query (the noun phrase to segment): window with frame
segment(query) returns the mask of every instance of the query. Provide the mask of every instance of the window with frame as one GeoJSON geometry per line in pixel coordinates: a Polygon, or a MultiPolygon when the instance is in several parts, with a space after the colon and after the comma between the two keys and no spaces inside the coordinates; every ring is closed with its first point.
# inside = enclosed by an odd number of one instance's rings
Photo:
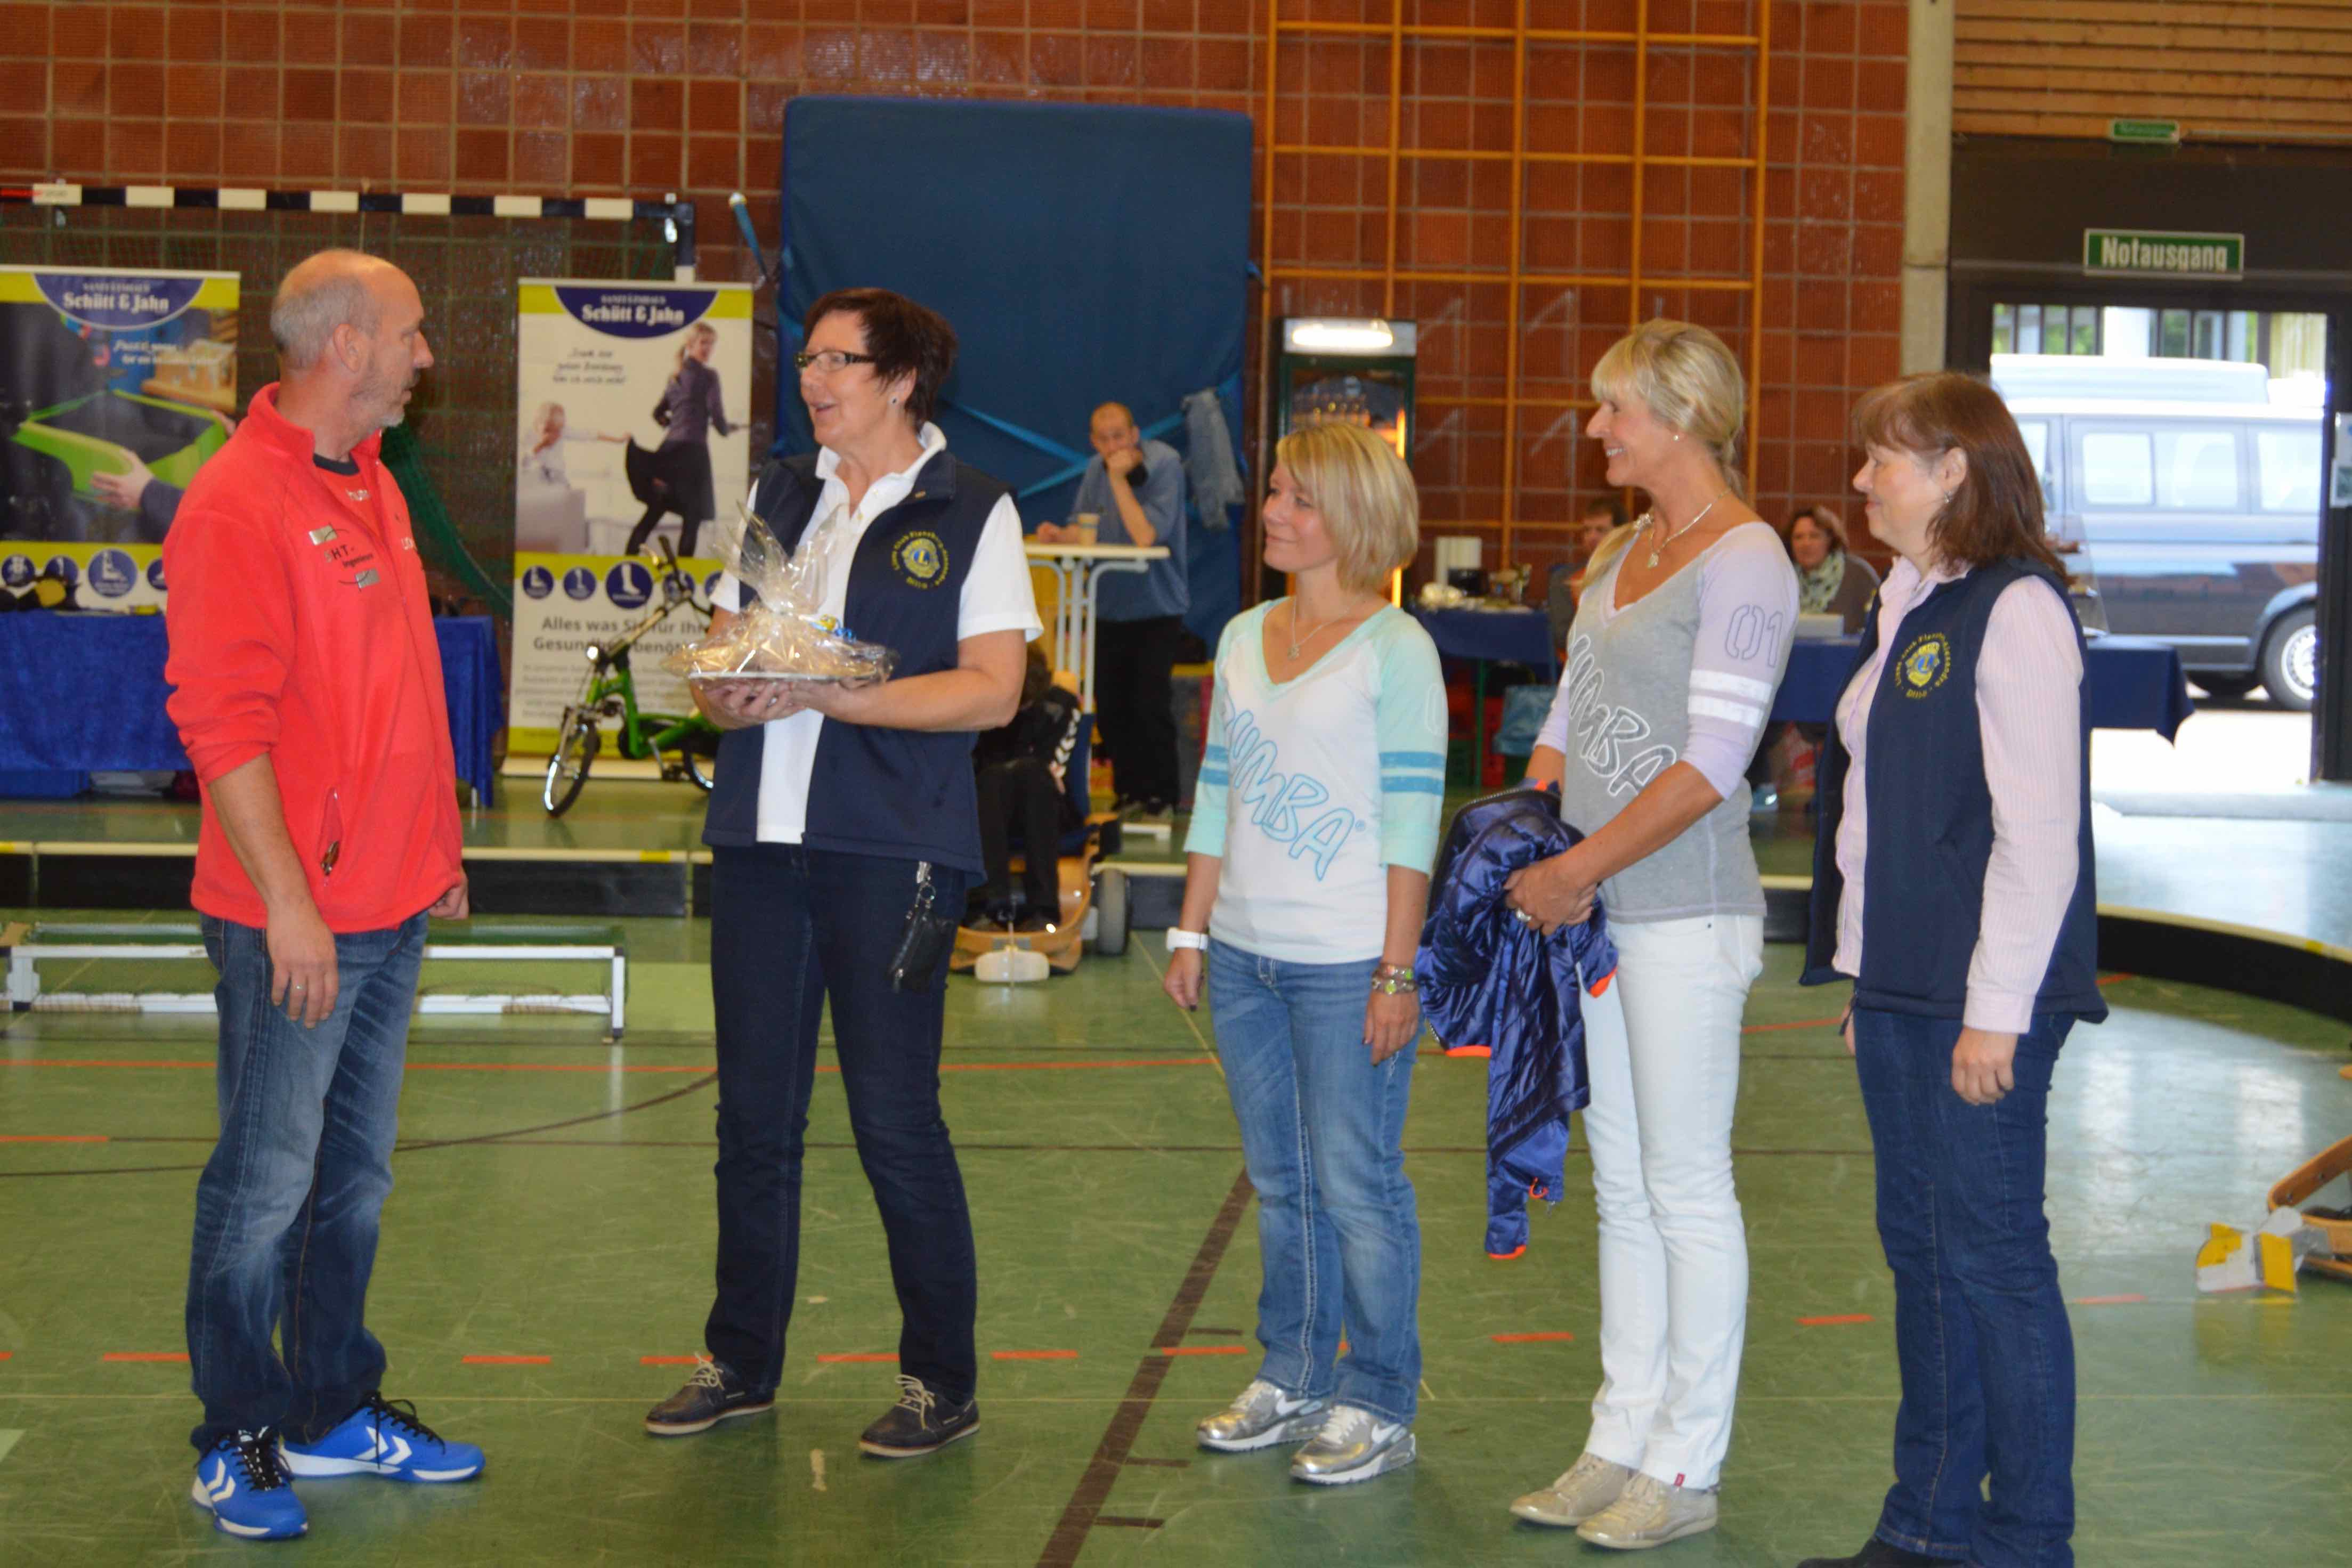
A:
{"type": "Polygon", "coordinates": [[[2263,511],[2315,515],[2319,509],[2321,487],[2321,433],[2315,424],[2309,428],[2258,429],[2255,434],[2258,506],[2263,511]]]}

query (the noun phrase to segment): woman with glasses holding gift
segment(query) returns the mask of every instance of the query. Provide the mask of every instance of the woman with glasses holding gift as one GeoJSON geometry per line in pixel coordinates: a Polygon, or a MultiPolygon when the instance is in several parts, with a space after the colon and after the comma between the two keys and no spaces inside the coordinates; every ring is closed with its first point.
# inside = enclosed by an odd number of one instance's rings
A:
{"type": "MultiPolygon", "coordinates": [[[[852,1133],[880,1212],[903,1321],[898,1349],[901,1398],[860,1437],[866,1454],[899,1458],[929,1452],[974,1430],[976,1265],[965,1191],[938,1096],[948,935],[983,868],[971,756],[975,734],[1011,719],[1021,694],[1026,642],[1040,633],[1013,499],[1002,483],[955,460],[929,415],[955,359],[956,335],[937,313],[885,289],[828,293],[807,312],[799,385],[820,450],[768,465],[752,504],[783,548],[818,550],[824,563],[824,617],[835,630],[896,652],[895,678],[861,686],[737,679],[698,685],[697,701],[725,735],[703,838],[713,848],[711,968],[718,1051],[718,1292],[705,1328],[709,1360],[646,1418],[650,1433],[678,1437],[773,1407],[794,1301],[803,1144],[824,1007],[829,1002],[852,1133]]],[[[747,590],[730,574],[715,592],[714,637],[746,608],[747,590]]]]}

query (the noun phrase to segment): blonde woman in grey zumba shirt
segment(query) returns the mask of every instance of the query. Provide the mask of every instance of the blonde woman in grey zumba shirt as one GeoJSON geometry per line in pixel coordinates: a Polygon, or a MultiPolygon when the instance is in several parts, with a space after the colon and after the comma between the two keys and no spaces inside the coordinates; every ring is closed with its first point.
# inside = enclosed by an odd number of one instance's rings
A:
{"type": "Polygon", "coordinates": [[[1582,1456],[1555,1483],[1512,1504],[1519,1518],[1568,1528],[1601,1547],[1641,1550],[1714,1527],[1744,1335],[1748,1263],[1730,1146],[1744,1003],[1761,965],[1763,896],[1748,837],[1749,791],[1743,779],[1787,662],[1800,587],[1777,536],[1736,492],[1744,378],[1723,341],[1699,326],[1654,319],[1615,344],[1595,367],[1590,435],[1603,444],[1608,483],[1647,492],[1650,510],[1592,562],[1570,635],[1567,668],[1528,768],[1530,782],[1559,786],[1561,818],[1587,836],[1572,850],[1515,874],[1510,900],[1522,917],[1549,931],[1603,904],[1621,957],[1617,984],[1586,1008],[1591,1103],[1584,1113],[1599,1211],[1602,1381],[1582,1456]]]}

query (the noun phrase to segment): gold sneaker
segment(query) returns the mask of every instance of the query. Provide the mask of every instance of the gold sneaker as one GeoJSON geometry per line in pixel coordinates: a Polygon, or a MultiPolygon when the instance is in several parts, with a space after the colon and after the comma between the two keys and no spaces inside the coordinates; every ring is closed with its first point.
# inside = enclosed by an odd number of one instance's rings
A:
{"type": "Polygon", "coordinates": [[[1587,1542],[1615,1550],[1644,1550],[1713,1529],[1718,1521],[1717,1490],[1677,1487],[1645,1474],[1635,1474],[1627,1483],[1616,1500],[1579,1526],[1576,1533],[1587,1542]]]}
{"type": "Polygon", "coordinates": [[[1515,1516],[1537,1524],[1570,1529],[1595,1516],[1616,1501],[1636,1473],[1633,1469],[1605,1459],[1589,1451],[1581,1454],[1574,1465],[1547,1488],[1517,1498],[1509,1507],[1515,1516]]]}

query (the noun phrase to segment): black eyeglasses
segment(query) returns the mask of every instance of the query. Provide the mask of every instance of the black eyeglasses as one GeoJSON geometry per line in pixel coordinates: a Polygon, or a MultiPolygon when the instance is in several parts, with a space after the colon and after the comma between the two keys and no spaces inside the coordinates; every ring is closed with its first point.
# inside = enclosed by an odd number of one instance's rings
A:
{"type": "Polygon", "coordinates": [[[870,364],[876,362],[873,355],[835,350],[814,351],[798,351],[792,356],[795,369],[803,371],[814,365],[825,374],[831,375],[854,363],[870,364]]]}

